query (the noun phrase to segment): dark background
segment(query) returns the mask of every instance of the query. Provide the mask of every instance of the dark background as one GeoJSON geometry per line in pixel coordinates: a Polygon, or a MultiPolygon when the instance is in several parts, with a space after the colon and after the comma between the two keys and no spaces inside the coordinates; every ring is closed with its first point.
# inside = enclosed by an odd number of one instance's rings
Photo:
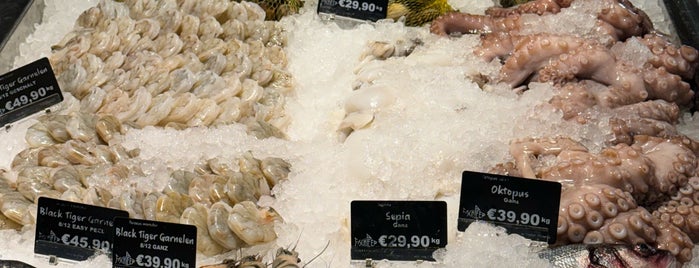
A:
{"type": "Polygon", "coordinates": [[[31,0],[0,0],[0,48],[1,50],[7,39],[15,26],[15,23],[19,21],[20,18],[26,7],[30,6],[31,0]]]}

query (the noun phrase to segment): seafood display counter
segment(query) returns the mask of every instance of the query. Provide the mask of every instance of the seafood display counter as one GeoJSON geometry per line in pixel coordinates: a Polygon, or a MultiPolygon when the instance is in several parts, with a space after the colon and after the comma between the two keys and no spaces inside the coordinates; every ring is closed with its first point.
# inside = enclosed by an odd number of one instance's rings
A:
{"type": "MultiPolygon", "coordinates": [[[[316,1],[139,0],[37,1],[30,2],[43,16],[26,15],[18,28],[35,25],[29,34],[12,50],[1,50],[13,70],[46,56],[64,98],[57,106],[6,125],[0,139],[0,227],[0,266],[15,259],[36,266],[107,266],[115,264],[131,267],[183,266],[180,259],[142,255],[97,254],[79,262],[35,253],[35,241],[51,239],[69,246],[89,245],[88,238],[57,233],[41,217],[52,217],[51,223],[74,233],[84,228],[47,206],[92,206],[128,213],[128,224],[171,230],[169,234],[144,237],[191,245],[197,267],[361,267],[585,267],[592,265],[615,267],[699,267],[699,142],[699,120],[693,112],[695,96],[691,83],[696,77],[699,52],[676,34],[662,2],[651,0],[536,0],[505,8],[488,1],[387,1],[385,21],[338,23],[318,15],[316,1]],[[352,234],[355,213],[349,205],[356,201],[437,201],[446,203],[446,216],[435,211],[429,222],[446,219],[445,239],[426,236],[402,237],[404,246],[439,244],[431,261],[351,260],[351,248],[383,245],[392,237],[400,244],[401,235],[384,233],[379,237],[352,234]],[[477,184],[463,172],[475,172],[552,182],[562,187],[559,195],[535,196],[535,192],[497,186],[492,194],[505,193],[507,203],[518,204],[531,196],[558,205],[554,218],[502,210],[502,221],[551,222],[556,241],[549,247],[482,219],[494,220],[500,211],[469,207],[473,222],[460,232],[457,223],[463,219],[462,194],[477,184]]],[[[39,89],[23,98],[0,94],[0,116],[41,96],[39,89]]],[[[395,228],[410,228],[416,213],[385,214],[395,228]]],[[[140,247],[179,254],[173,246],[136,244],[140,247]]],[[[137,238],[139,232],[116,228],[115,237],[137,238]]],[[[370,9],[360,1],[340,2],[342,8],[370,9]]],[[[31,79],[0,80],[3,90],[31,79]]],[[[108,250],[111,242],[93,240],[95,248],[108,250]]],[[[687,17],[682,33],[690,32],[693,17],[687,17]]]]}

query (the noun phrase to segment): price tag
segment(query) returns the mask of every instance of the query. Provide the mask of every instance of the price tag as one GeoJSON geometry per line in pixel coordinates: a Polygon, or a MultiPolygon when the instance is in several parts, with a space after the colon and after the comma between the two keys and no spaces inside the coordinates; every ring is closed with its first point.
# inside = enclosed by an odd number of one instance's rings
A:
{"type": "Polygon", "coordinates": [[[561,190],[561,184],[556,182],[529,179],[474,172],[464,171],[462,175],[462,182],[458,224],[457,229],[462,232],[474,221],[486,221],[504,227],[511,233],[516,233],[533,240],[547,242],[551,244],[555,243],[561,190]]]}
{"type": "Polygon", "coordinates": [[[435,250],[445,247],[447,243],[447,225],[446,202],[440,201],[351,201],[351,233],[352,237],[351,256],[353,260],[373,259],[378,260],[383,259],[403,261],[423,260],[434,261],[432,255],[435,250]]]}
{"type": "Polygon", "coordinates": [[[62,258],[80,261],[86,260],[97,252],[112,253],[112,236],[115,217],[128,217],[128,212],[124,211],[83,204],[44,197],[40,197],[38,203],[36,229],[36,236],[34,250],[35,254],[52,255],[62,258]]]}
{"type": "Polygon", "coordinates": [[[122,218],[115,218],[114,241],[113,267],[137,267],[170,268],[195,268],[196,254],[196,227],[192,225],[179,224],[163,222],[122,218]]]}
{"type": "Polygon", "coordinates": [[[63,97],[52,69],[47,58],[43,58],[12,71],[0,77],[0,126],[17,121],[37,112],[45,109],[62,101],[63,97]]]}
{"type": "Polygon", "coordinates": [[[364,20],[375,21],[386,18],[388,6],[388,0],[320,0],[318,4],[317,11],[319,13],[332,14],[364,21],[364,20]]]}

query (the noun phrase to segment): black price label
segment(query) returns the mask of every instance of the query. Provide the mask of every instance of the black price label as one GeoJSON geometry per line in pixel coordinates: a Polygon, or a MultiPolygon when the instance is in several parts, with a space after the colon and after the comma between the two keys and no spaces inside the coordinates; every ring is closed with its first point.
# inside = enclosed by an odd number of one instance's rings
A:
{"type": "Polygon", "coordinates": [[[516,233],[533,240],[542,241],[552,244],[556,242],[556,233],[561,191],[561,184],[556,182],[528,179],[476,172],[464,171],[462,175],[462,182],[458,224],[457,229],[462,232],[474,221],[486,221],[504,227],[511,233],[516,233]]]}
{"type": "Polygon", "coordinates": [[[442,201],[351,201],[351,233],[352,239],[351,258],[355,260],[376,259],[383,259],[403,261],[425,260],[430,261],[435,261],[432,255],[435,250],[446,247],[447,241],[447,225],[446,202],[442,201]]]}
{"type": "Polygon", "coordinates": [[[318,4],[317,11],[318,13],[333,14],[340,16],[361,20],[375,21],[386,18],[388,6],[388,0],[320,0],[318,4]]]}
{"type": "Polygon", "coordinates": [[[192,225],[179,224],[145,220],[140,220],[125,218],[115,218],[114,238],[113,265],[115,267],[195,268],[196,254],[196,227],[192,225]]]}
{"type": "Polygon", "coordinates": [[[62,258],[80,261],[85,260],[92,256],[97,252],[103,252],[109,254],[112,250],[112,236],[115,217],[128,217],[128,212],[124,211],[83,204],[44,197],[40,197],[38,202],[36,232],[34,252],[38,254],[53,255],[62,258]]]}
{"type": "Polygon", "coordinates": [[[4,75],[0,76],[0,126],[14,122],[61,102],[63,97],[52,69],[47,58],[43,58],[12,71],[4,75]]]}

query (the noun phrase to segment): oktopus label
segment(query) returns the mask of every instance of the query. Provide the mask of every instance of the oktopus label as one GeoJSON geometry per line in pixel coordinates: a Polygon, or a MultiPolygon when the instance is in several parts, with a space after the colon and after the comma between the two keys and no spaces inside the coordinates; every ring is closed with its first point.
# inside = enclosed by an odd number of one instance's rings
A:
{"type": "Polygon", "coordinates": [[[486,221],[506,228],[509,232],[519,234],[527,238],[552,244],[555,242],[561,190],[561,184],[556,182],[529,179],[467,171],[462,173],[462,182],[458,224],[457,229],[462,232],[474,221],[486,221]]]}

